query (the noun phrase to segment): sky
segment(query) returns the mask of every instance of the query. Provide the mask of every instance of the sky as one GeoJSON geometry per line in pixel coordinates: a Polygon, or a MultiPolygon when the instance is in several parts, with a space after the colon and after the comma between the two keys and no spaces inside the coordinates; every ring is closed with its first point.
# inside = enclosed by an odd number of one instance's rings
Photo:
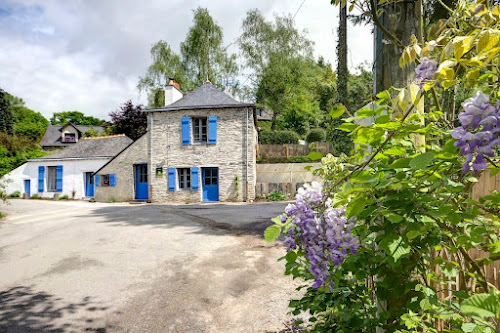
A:
{"type": "MultiPolygon", "coordinates": [[[[162,39],[168,42],[174,51],[179,52],[179,47],[192,23],[193,10],[198,7],[208,8],[212,16],[223,29],[225,46],[236,40],[241,33],[241,23],[249,9],[257,8],[271,21],[274,15],[294,14],[297,28],[307,31],[307,35],[315,44],[315,56],[321,56],[334,65],[338,19],[338,8],[331,6],[329,0],[168,0],[0,0],[0,87],[6,91],[25,100],[27,107],[40,112],[49,119],[53,112],[76,110],[92,116],[108,120],[108,113],[117,109],[130,98],[134,103],[146,103],[145,93],[138,93],[137,84],[151,62],[149,50],[153,44],[162,39]]],[[[353,71],[358,65],[366,62],[371,63],[373,58],[371,29],[367,26],[348,26],[349,68],[353,71]]],[[[227,48],[229,52],[238,54],[238,48],[234,44],[227,48]]]]}

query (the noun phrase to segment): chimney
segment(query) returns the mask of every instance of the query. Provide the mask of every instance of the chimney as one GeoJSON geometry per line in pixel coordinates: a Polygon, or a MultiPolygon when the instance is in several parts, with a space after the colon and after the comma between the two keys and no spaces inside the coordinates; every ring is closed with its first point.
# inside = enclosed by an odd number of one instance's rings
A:
{"type": "Polygon", "coordinates": [[[183,95],[180,89],[179,85],[173,78],[169,78],[169,81],[165,89],[165,106],[167,106],[175,102],[183,97],[183,95]]]}

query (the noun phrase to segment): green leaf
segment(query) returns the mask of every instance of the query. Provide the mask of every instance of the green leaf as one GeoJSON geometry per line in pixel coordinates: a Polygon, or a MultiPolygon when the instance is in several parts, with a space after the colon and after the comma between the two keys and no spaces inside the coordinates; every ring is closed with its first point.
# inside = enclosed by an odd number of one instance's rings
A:
{"type": "Polygon", "coordinates": [[[282,222],[281,221],[281,216],[279,216],[281,215],[277,216],[271,219],[271,221],[278,225],[282,226],[283,225],[285,224],[282,222]]]}
{"type": "Polygon", "coordinates": [[[290,263],[290,264],[295,262],[298,256],[296,252],[292,251],[289,251],[286,255],[285,257],[287,262],[290,263]]]}
{"type": "Polygon", "coordinates": [[[392,169],[408,168],[411,160],[413,159],[411,158],[401,158],[395,161],[391,164],[388,167],[392,169]]]}
{"type": "Polygon", "coordinates": [[[398,223],[402,221],[403,219],[403,217],[399,215],[392,213],[385,213],[384,216],[392,223],[398,223]]]}
{"type": "Polygon", "coordinates": [[[398,236],[397,238],[392,241],[389,245],[389,247],[390,255],[395,259],[393,260],[398,261],[400,258],[409,254],[411,249],[409,245],[404,242],[401,236],[398,236]]]}
{"type": "Polygon", "coordinates": [[[476,324],[472,323],[464,323],[461,327],[462,331],[466,333],[472,333],[477,326],[476,324]]]}
{"type": "Polygon", "coordinates": [[[264,236],[265,240],[270,242],[275,240],[280,236],[281,232],[281,227],[278,225],[274,224],[265,229],[264,234],[264,236]]]}
{"type": "Polygon", "coordinates": [[[364,196],[362,195],[349,203],[346,209],[347,217],[358,216],[363,210],[365,206],[366,200],[364,196]]]}
{"type": "Polygon", "coordinates": [[[383,115],[375,119],[375,123],[378,124],[385,124],[389,122],[390,121],[390,117],[387,115],[383,115]]]}
{"type": "Polygon", "coordinates": [[[392,147],[384,151],[384,154],[389,155],[398,155],[396,156],[402,155],[406,153],[406,149],[403,147],[392,147]]]}
{"type": "Polygon", "coordinates": [[[496,293],[484,294],[486,293],[479,294],[475,294],[463,301],[460,307],[461,312],[468,316],[474,316],[483,318],[490,317],[497,317],[500,313],[500,293],[496,293]]]}
{"type": "Polygon", "coordinates": [[[491,169],[490,173],[490,177],[492,177],[496,175],[500,172],[500,168],[493,168],[495,169],[491,169]]]}
{"type": "Polygon", "coordinates": [[[339,131],[340,130],[348,132],[352,132],[354,130],[358,127],[358,125],[351,123],[344,123],[338,126],[339,131]]]}
{"type": "Polygon", "coordinates": [[[357,133],[356,137],[353,141],[358,143],[362,143],[371,144],[372,142],[380,140],[383,137],[384,133],[382,130],[378,130],[373,128],[361,128],[357,133]]]}
{"type": "Polygon", "coordinates": [[[434,158],[434,153],[432,152],[426,152],[415,157],[410,161],[409,166],[416,169],[424,169],[431,163],[434,158]]]}
{"type": "Polygon", "coordinates": [[[338,118],[344,114],[345,112],[345,107],[341,104],[336,104],[336,105],[332,107],[329,113],[329,115],[333,118],[338,118]]]}
{"type": "Polygon", "coordinates": [[[307,157],[313,161],[318,160],[319,160],[325,156],[322,153],[318,152],[312,152],[307,155],[307,157]]]}
{"type": "Polygon", "coordinates": [[[383,100],[388,100],[390,97],[390,95],[388,91],[387,90],[383,90],[385,91],[379,92],[376,96],[377,98],[383,100]]]}
{"type": "Polygon", "coordinates": [[[406,238],[410,240],[415,238],[419,236],[421,234],[420,231],[413,230],[406,233],[406,238]]]}

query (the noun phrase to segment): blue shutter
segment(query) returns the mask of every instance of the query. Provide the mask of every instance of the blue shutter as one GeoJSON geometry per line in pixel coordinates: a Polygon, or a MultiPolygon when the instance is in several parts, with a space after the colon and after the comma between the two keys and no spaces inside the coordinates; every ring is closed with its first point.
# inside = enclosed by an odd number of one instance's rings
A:
{"type": "Polygon", "coordinates": [[[57,167],[56,165],[56,191],[58,192],[62,192],[63,186],[63,167],[62,165],[58,165],[57,167]]]}
{"type": "Polygon", "coordinates": [[[197,167],[192,167],[191,170],[191,189],[194,190],[198,190],[199,188],[199,168],[197,167]]]}
{"type": "Polygon", "coordinates": [[[175,180],[175,168],[168,168],[168,190],[171,191],[175,191],[176,187],[175,180]]]}
{"type": "Polygon", "coordinates": [[[190,143],[190,117],[182,117],[182,144],[185,145],[189,145],[190,143]]]}
{"type": "Polygon", "coordinates": [[[94,178],[95,186],[100,186],[100,177],[99,175],[95,175],[94,178]]]}
{"type": "Polygon", "coordinates": [[[109,174],[109,186],[116,186],[116,174],[109,174]]]}
{"type": "Polygon", "coordinates": [[[45,170],[44,166],[39,166],[38,171],[38,192],[44,192],[44,170],[45,170]]]}
{"type": "Polygon", "coordinates": [[[217,116],[209,116],[208,135],[208,143],[211,144],[216,144],[217,142],[217,116]]]}

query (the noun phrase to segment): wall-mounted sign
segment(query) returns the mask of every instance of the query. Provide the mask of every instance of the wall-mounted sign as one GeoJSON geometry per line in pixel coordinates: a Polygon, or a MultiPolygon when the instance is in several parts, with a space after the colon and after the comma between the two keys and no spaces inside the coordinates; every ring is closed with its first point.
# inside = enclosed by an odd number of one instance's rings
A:
{"type": "Polygon", "coordinates": [[[156,178],[162,178],[163,176],[163,168],[161,167],[157,167],[156,170],[155,174],[156,178]]]}

